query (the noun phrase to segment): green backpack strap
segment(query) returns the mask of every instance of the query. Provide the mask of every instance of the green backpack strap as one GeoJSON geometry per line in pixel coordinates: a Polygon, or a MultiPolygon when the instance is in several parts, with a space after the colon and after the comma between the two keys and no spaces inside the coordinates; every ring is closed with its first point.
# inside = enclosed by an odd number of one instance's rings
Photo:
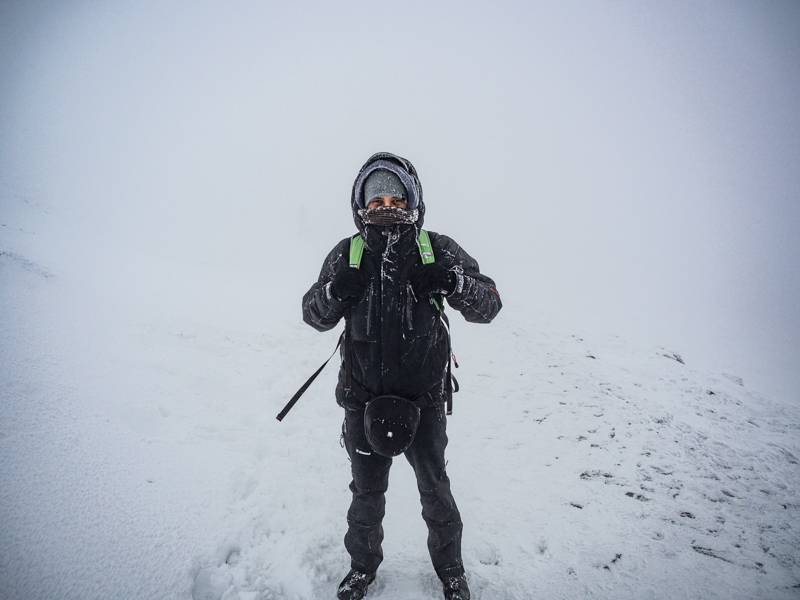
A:
{"type": "Polygon", "coordinates": [[[351,237],[350,248],[350,253],[349,266],[355,268],[360,268],[360,265],[363,254],[364,246],[364,239],[359,233],[351,237]]]}
{"type": "MultiPolygon", "coordinates": [[[[351,237],[350,245],[349,266],[355,268],[360,268],[360,265],[364,249],[364,239],[359,233],[351,237]]],[[[420,230],[418,238],[418,247],[423,264],[429,264],[435,262],[435,259],[429,235],[426,230],[420,230]]]]}
{"type": "Polygon", "coordinates": [[[435,259],[429,235],[425,229],[419,231],[418,242],[418,246],[423,265],[426,264],[434,263],[435,259]]]}

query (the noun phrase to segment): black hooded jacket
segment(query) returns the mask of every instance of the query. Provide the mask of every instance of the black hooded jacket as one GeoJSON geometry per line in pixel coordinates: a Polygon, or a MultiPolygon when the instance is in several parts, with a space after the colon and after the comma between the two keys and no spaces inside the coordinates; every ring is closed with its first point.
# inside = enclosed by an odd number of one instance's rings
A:
{"type": "MultiPolygon", "coordinates": [[[[303,298],[303,320],[319,331],[331,330],[344,316],[352,373],[352,379],[371,395],[393,394],[427,403],[439,402],[447,392],[447,370],[450,348],[442,298],[438,297],[439,310],[428,298],[416,298],[409,282],[409,271],[422,263],[417,243],[418,231],[422,227],[425,209],[418,177],[411,162],[388,153],[379,153],[370,158],[362,168],[353,186],[351,202],[355,223],[365,242],[360,268],[369,276],[370,282],[364,294],[351,302],[339,302],[330,292],[330,282],[338,271],[349,268],[350,237],[339,242],[326,258],[318,279],[303,298]],[[387,227],[364,224],[357,211],[364,206],[363,181],[378,164],[393,171],[400,177],[419,211],[418,222],[387,227]]],[[[503,306],[493,280],[479,272],[479,264],[449,237],[429,231],[435,262],[457,273],[458,286],[447,298],[447,303],[462,314],[468,322],[489,323],[503,306]]],[[[343,360],[336,392],[338,404],[352,408],[363,408],[363,403],[351,392],[344,390],[345,364],[343,360]]]]}

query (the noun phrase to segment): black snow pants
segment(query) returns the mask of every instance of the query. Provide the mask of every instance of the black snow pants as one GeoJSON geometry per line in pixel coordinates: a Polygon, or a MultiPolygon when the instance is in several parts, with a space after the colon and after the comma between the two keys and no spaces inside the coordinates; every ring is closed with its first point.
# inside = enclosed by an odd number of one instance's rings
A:
{"type": "MultiPolygon", "coordinates": [[[[450,489],[450,481],[446,474],[444,454],[448,439],[446,433],[446,419],[443,402],[422,409],[420,422],[414,441],[405,454],[415,473],[422,506],[422,515],[428,527],[428,548],[435,571],[440,578],[464,574],[461,552],[462,521],[450,489]]],[[[362,572],[375,573],[383,558],[382,544],[383,538],[382,520],[385,512],[385,498],[392,459],[375,453],[368,444],[364,429],[364,411],[346,409],[343,427],[343,439],[352,464],[352,500],[347,516],[349,528],[345,538],[345,546],[351,557],[351,567],[362,572]]]]}

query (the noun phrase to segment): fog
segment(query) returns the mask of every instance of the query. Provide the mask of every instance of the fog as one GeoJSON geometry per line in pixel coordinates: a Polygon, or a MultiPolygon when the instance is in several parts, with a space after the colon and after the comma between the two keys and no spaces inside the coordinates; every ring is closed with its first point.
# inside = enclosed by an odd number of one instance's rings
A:
{"type": "Polygon", "coordinates": [[[551,315],[575,328],[612,333],[683,354],[688,364],[733,372],[758,390],[796,403],[800,370],[800,7],[795,2],[568,2],[430,3],[416,2],[117,2],[28,3],[4,1],[0,14],[0,251],[24,257],[83,291],[86,310],[131,311],[143,319],[168,313],[268,330],[272,323],[300,320],[299,302],[333,244],[354,231],[349,205],[350,187],[361,164],[376,151],[389,151],[410,159],[419,171],[427,207],[426,228],[452,236],[494,277],[506,304],[505,320],[524,313],[551,315]]]}

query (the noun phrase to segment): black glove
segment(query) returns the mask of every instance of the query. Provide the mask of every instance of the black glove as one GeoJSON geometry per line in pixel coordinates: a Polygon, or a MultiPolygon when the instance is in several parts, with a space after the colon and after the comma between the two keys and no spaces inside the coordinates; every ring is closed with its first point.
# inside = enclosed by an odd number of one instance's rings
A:
{"type": "Polygon", "coordinates": [[[354,268],[347,268],[335,274],[331,284],[330,290],[333,297],[340,302],[345,302],[360,296],[369,283],[369,277],[364,271],[354,268]]]}
{"type": "Polygon", "coordinates": [[[418,298],[424,298],[432,294],[440,294],[449,295],[454,291],[457,284],[457,277],[455,273],[447,269],[439,263],[429,263],[431,264],[421,265],[412,270],[409,276],[409,280],[413,290],[418,298]]]}

